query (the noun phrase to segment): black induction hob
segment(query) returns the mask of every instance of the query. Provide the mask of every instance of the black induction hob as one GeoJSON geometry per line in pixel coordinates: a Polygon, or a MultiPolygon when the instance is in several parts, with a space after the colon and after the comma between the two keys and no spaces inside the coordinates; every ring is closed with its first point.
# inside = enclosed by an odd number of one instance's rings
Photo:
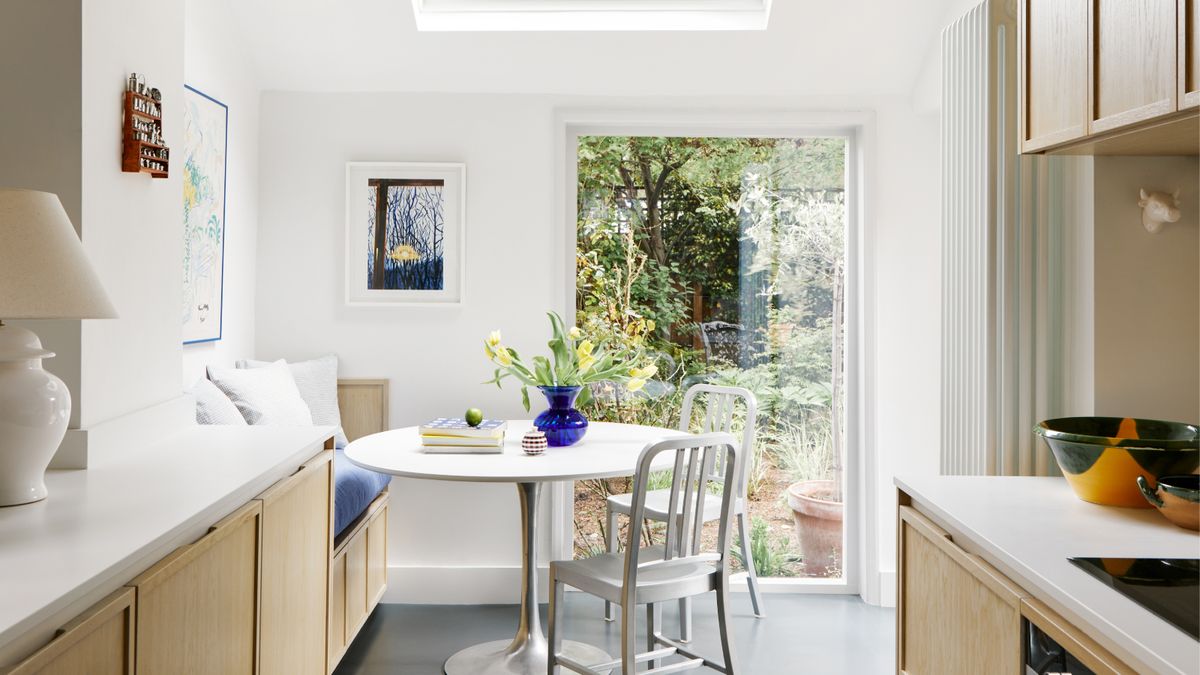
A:
{"type": "Polygon", "coordinates": [[[1200,642],[1200,559],[1142,559],[1074,557],[1069,559],[1072,563],[1200,642]]]}

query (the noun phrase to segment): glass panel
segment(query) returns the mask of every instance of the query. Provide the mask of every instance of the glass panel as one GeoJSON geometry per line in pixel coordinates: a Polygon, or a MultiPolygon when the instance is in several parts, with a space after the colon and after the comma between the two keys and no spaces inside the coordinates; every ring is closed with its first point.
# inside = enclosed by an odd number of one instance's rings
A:
{"type": "MultiPolygon", "coordinates": [[[[678,427],[684,390],[700,382],[746,387],[758,397],[757,437],[749,468],[748,501],[752,553],[760,576],[840,578],[844,567],[842,520],[845,385],[843,357],[846,219],[845,179],[847,143],[845,138],[712,138],[595,136],[579,138],[578,163],[576,321],[595,342],[618,342],[639,347],[657,358],[658,374],[637,393],[600,385],[586,413],[592,419],[678,427]]],[[[630,490],[629,480],[583,481],[576,485],[576,554],[586,556],[604,549],[605,497],[630,490]]],[[[715,523],[707,536],[715,540],[715,523]]]]}

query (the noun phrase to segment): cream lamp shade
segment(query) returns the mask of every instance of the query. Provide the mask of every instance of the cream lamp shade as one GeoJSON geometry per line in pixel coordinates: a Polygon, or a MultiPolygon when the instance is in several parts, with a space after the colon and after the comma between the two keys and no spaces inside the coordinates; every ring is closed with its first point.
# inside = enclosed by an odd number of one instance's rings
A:
{"type": "Polygon", "coordinates": [[[0,188],[0,319],[52,319],[116,318],[116,312],[85,255],[82,244],[59,199],[55,194],[40,191],[0,188]]]}
{"type": "Polygon", "coordinates": [[[43,348],[37,334],[23,327],[3,325],[4,319],[67,319],[116,318],[115,311],[85,255],[82,244],[57,196],[46,192],[0,188],[0,507],[39,501],[47,496],[44,475],[66,432],[71,410],[71,393],[61,379],[42,368],[42,360],[55,354],[43,348]]]}

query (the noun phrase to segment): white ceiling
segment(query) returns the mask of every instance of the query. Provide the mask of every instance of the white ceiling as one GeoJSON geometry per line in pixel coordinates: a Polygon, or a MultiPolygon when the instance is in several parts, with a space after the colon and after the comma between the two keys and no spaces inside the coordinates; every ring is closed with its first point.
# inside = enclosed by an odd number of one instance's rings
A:
{"type": "Polygon", "coordinates": [[[909,94],[951,10],[962,0],[774,0],[768,30],[740,32],[433,32],[416,31],[411,0],[234,0],[228,3],[237,25],[231,27],[244,38],[262,89],[304,91],[394,91],[684,96],[717,94],[731,96],[909,94]]]}

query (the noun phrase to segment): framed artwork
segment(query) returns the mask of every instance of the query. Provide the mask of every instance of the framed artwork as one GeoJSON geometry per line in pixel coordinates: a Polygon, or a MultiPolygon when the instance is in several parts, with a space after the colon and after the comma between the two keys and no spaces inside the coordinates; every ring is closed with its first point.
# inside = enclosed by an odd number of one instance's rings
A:
{"type": "Polygon", "coordinates": [[[228,113],[227,105],[185,84],[184,101],[182,157],[183,195],[183,265],[182,338],[184,344],[215,341],[222,337],[228,113]]]}
{"type": "Polygon", "coordinates": [[[408,163],[352,162],[346,166],[346,303],[351,306],[377,306],[458,305],[463,302],[465,232],[465,165],[450,163],[408,163]]]}

